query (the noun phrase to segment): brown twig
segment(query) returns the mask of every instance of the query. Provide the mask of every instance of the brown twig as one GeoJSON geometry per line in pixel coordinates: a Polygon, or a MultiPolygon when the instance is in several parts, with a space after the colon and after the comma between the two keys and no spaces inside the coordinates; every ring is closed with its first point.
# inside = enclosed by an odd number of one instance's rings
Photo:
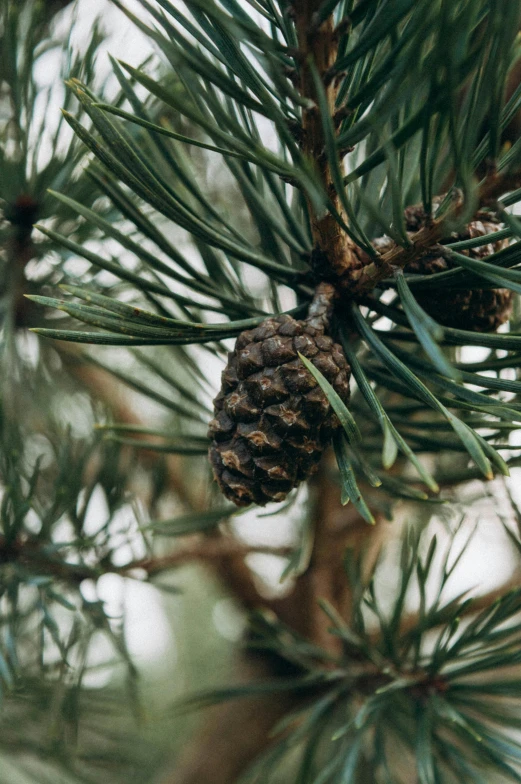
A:
{"type": "Polygon", "coordinates": [[[291,551],[289,547],[277,547],[265,545],[246,545],[231,537],[224,537],[212,539],[195,536],[189,537],[177,549],[165,556],[136,559],[121,565],[115,565],[110,561],[102,559],[100,565],[96,567],[71,563],[62,558],[52,558],[43,549],[42,543],[36,538],[21,539],[8,543],[4,537],[0,535],[0,564],[15,563],[26,565],[42,574],[47,574],[69,583],[78,583],[86,579],[96,579],[102,575],[109,573],[132,577],[134,573],[146,572],[148,579],[191,562],[211,562],[221,559],[246,556],[252,553],[260,553],[287,557],[291,551]]]}
{"type": "MultiPolygon", "coordinates": [[[[339,84],[327,77],[336,60],[338,51],[338,41],[331,16],[317,28],[316,14],[323,0],[300,0],[295,6],[295,24],[298,41],[299,87],[301,95],[309,100],[310,104],[302,113],[301,148],[307,158],[314,162],[325,192],[329,194],[335,210],[346,225],[347,217],[339,197],[334,188],[332,172],[325,151],[325,138],[313,73],[314,67],[322,81],[331,115],[335,112],[339,84]]],[[[308,210],[310,215],[314,249],[312,259],[321,277],[326,280],[336,280],[361,266],[361,257],[365,256],[330,212],[319,216],[308,198],[308,210]]]]}
{"type": "Polygon", "coordinates": [[[127,574],[139,570],[144,570],[150,578],[158,574],[194,561],[211,562],[238,557],[243,558],[250,554],[259,553],[287,557],[291,552],[291,548],[263,545],[250,545],[244,544],[231,537],[222,537],[216,538],[197,538],[192,542],[186,542],[171,553],[165,556],[140,559],[129,563],[122,567],[116,567],[115,572],[127,574]]]}
{"type": "Polygon", "coordinates": [[[348,622],[350,617],[352,596],[351,587],[347,579],[344,562],[346,547],[358,553],[364,552],[364,571],[368,578],[384,542],[390,535],[394,536],[400,528],[386,525],[380,516],[374,526],[368,525],[361,517],[353,505],[342,506],[339,498],[338,487],[332,480],[324,462],[311,484],[315,536],[313,550],[308,568],[296,581],[291,594],[273,602],[272,607],[282,622],[334,655],[341,653],[340,639],[329,633],[330,621],[319,605],[320,600],[325,600],[348,622]]]}
{"type": "MultiPolygon", "coordinates": [[[[313,240],[312,266],[320,279],[332,282],[341,296],[358,297],[372,290],[379,282],[393,274],[394,270],[420,258],[446,235],[447,225],[461,214],[466,206],[460,197],[455,199],[451,209],[438,221],[432,221],[410,237],[410,243],[407,247],[390,242],[390,248],[378,258],[372,258],[354,243],[331,212],[317,216],[312,203],[308,200],[313,240]]],[[[303,110],[299,139],[304,155],[314,162],[325,191],[329,194],[335,211],[345,225],[349,222],[334,184],[330,167],[325,151],[325,139],[312,70],[314,66],[322,81],[331,116],[335,116],[338,81],[329,77],[337,56],[338,38],[334,32],[332,16],[317,28],[316,13],[321,4],[320,0],[301,0],[294,8],[295,24],[299,45],[299,86],[302,96],[309,99],[311,105],[303,110]]],[[[502,173],[491,170],[483,180],[478,190],[477,209],[494,205],[500,196],[521,186],[521,172],[502,173]]]]}
{"type": "Polygon", "coordinates": [[[500,174],[496,172],[490,173],[484,180],[480,187],[479,194],[479,203],[482,208],[488,206],[495,207],[498,199],[507,193],[521,187],[521,171],[514,172],[508,172],[500,174]]]}

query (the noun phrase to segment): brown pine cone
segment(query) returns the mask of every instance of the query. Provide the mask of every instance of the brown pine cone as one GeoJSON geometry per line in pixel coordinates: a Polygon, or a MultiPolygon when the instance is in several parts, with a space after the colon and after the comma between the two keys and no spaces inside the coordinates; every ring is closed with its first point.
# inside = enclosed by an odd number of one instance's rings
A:
{"type": "MultiPolygon", "coordinates": [[[[451,290],[433,287],[432,289],[419,289],[414,292],[420,306],[439,323],[445,326],[480,332],[496,331],[502,324],[508,321],[511,313],[514,295],[511,290],[502,288],[486,289],[451,290]]],[[[445,271],[451,268],[450,262],[434,254],[429,254],[405,266],[404,272],[427,275],[445,271]]],[[[500,225],[489,220],[483,215],[483,220],[474,220],[459,234],[454,234],[447,242],[453,242],[487,235],[500,229],[500,225]]],[[[416,232],[424,225],[426,217],[420,205],[414,205],[405,210],[406,227],[409,232],[416,232]]],[[[479,259],[484,258],[506,246],[508,242],[504,240],[494,243],[490,243],[463,252],[471,257],[479,259]]]]}
{"type": "Polygon", "coordinates": [[[323,451],[329,444],[339,422],[322,390],[298,357],[298,352],[308,358],[322,373],[345,403],[349,400],[350,368],[341,347],[325,334],[324,327],[313,325],[310,321],[298,321],[287,315],[267,319],[254,329],[242,332],[223,372],[221,390],[215,400],[215,417],[209,425],[209,436],[212,440],[209,455],[216,479],[224,495],[240,507],[253,503],[264,505],[271,501],[282,501],[290,491],[314,472],[323,451]]]}

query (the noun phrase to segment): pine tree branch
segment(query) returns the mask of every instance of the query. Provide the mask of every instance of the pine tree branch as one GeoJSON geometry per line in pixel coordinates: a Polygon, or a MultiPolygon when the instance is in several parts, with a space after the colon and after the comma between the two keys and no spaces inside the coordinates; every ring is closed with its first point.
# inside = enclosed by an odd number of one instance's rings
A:
{"type": "MultiPolygon", "coordinates": [[[[457,219],[466,206],[461,197],[456,198],[451,209],[439,220],[430,222],[410,238],[410,245],[406,247],[393,243],[378,259],[373,259],[353,241],[340,224],[348,225],[349,221],[335,186],[330,164],[326,152],[326,140],[313,73],[315,67],[323,85],[330,116],[334,119],[337,108],[336,101],[340,80],[330,77],[338,52],[338,32],[334,28],[332,14],[320,25],[316,24],[317,12],[322,4],[319,0],[304,0],[293,7],[299,46],[298,52],[301,95],[309,100],[311,105],[303,110],[301,147],[305,155],[315,163],[321,183],[331,199],[333,210],[319,217],[310,199],[308,204],[313,240],[312,264],[320,278],[333,282],[339,294],[351,298],[360,296],[370,291],[384,279],[393,275],[394,271],[422,257],[445,236],[447,224],[457,219]]],[[[502,174],[492,171],[485,178],[479,187],[476,212],[483,207],[493,206],[500,196],[521,186],[521,172],[507,172],[502,174]]],[[[339,167],[343,173],[343,160],[340,154],[339,167]]]]}
{"type": "Polygon", "coordinates": [[[290,554],[290,548],[242,544],[231,537],[211,538],[192,537],[181,545],[173,552],[161,557],[150,557],[133,560],[121,565],[116,565],[104,559],[95,567],[71,563],[64,559],[50,556],[45,546],[38,538],[29,538],[8,543],[4,536],[0,536],[0,564],[15,562],[27,566],[33,573],[52,575],[55,579],[77,584],[86,579],[97,579],[103,574],[116,574],[133,577],[134,573],[145,572],[149,579],[162,573],[195,561],[206,562],[237,557],[243,558],[250,553],[270,554],[284,557],[290,554]]]}
{"type": "MultiPolygon", "coordinates": [[[[314,164],[324,189],[331,199],[334,212],[318,215],[311,199],[307,201],[314,246],[312,260],[319,275],[326,280],[351,279],[368,258],[341,226],[339,220],[348,226],[348,216],[335,186],[335,180],[326,151],[326,139],[314,71],[322,83],[330,117],[335,116],[338,91],[341,81],[331,76],[337,58],[339,37],[331,14],[319,25],[317,13],[323,4],[322,0],[303,0],[293,5],[293,13],[298,42],[299,89],[302,96],[311,103],[302,112],[302,151],[314,164]]],[[[315,530],[315,539],[310,563],[306,572],[297,580],[292,594],[277,605],[277,613],[288,625],[327,650],[340,648],[340,641],[328,632],[329,620],[319,606],[319,600],[326,600],[344,617],[349,614],[350,592],[343,561],[345,547],[349,543],[359,550],[369,545],[373,555],[379,550],[383,527],[378,524],[376,530],[367,525],[353,507],[341,508],[337,490],[327,475],[327,458],[323,458],[319,472],[310,486],[314,507],[312,513],[315,530]]]]}
{"type": "MultiPolygon", "coordinates": [[[[331,116],[335,115],[335,103],[340,82],[328,76],[336,60],[338,51],[338,39],[331,14],[319,27],[316,23],[316,13],[322,4],[322,0],[302,0],[294,5],[295,28],[297,33],[300,82],[299,89],[302,97],[310,100],[311,105],[302,111],[302,152],[315,164],[319,178],[326,193],[330,196],[334,209],[346,225],[348,220],[338,194],[335,190],[332,171],[326,154],[325,136],[321,114],[318,107],[318,98],[313,73],[314,67],[323,83],[328,107],[331,116]]],[[[339,224],[331,212],[318,216],[312,202],[307,199],[314,248],[313,259],[319,260],[320,274],[325,279],[335,279],[347,275],[361,266],[361,261],[365,256],[339,224]]]]}

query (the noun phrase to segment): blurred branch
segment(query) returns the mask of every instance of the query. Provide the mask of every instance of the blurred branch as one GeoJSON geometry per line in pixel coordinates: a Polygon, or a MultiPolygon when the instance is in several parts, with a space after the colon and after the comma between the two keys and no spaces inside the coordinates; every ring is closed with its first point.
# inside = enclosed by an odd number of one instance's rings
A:
{"type": "Polygon", "coordinates": [[[181,546],[174,552],[165,556],[138,560],[116,569],[115,571],[128,573],[137,569],[144,569],[150,577],[178,566],[197,560],[210,562],[239,557],[243,558],[247,555],[253,553],[260,553],[286,557],[291,553],[290,547],[279,547],[264,545],[245,545],[230,537],[219,536],[221,537],[199,539],[181,546]]]}
{"type": "MultiPolygon", "coordinates": [[[[116,421],[126,424],[142,425],[143,421],[125,399],[122,385],[107,372],[81,359],[78,350],[68,344],[56,341],[56,345],[62,359],[70,371],[90,392],[94,397],[104,402],[113,413],[116,421]]],[[[244,561],[244,551],[237,550],[229,549],[211,559],[213,568],[223,583],[245,608],[251,609],[267,602],[258,591],[252,573],[244,561]]],[[[203,499],[199,487],[192,482],[189,489],[186,482],[183,461],[180,456],[169,455],[165,457],[166,467],[167,486],[188,509],[195,511],[203,510],[203,499]]],[[[159,453],[144,449],[138,451],[139,457],[148,468],[163,457],[159,453]]],[[[220,540],[220,533],[210,535],[210,540],[215,543],[220,540]]]]}
{"type": "Polygon", "coordinates": [[[52,558],[36,537],[8,543],[5,537],[0,536],[0,564],[15,562],[22,564],[41,574],[49,574],[57,579],[77,583],[85,579],[96,579],[102,574],[113,573],[132,577],[132,572],[145,571],[149,578],[176,567],[195,561],[212,561],[225,558],[244,557],[251,553],[264,553],[281,556],[288,556],[290,552],[289,548],[279,547],[244,545],[231,538],[194,538],[166,556],[137,559],[120,566],[115,565],[103,559],[99,567],[93,567],[71,563],[61,558],[52,558]]]}
{"type": "Polygon", "coordinates": [[[349,622],[352,594],[352,588],[347,580],[344,561],[346,547],[358,553],[363,553],[365,574],[369,578],[382,546],[389,535],[396,535],[401,526],[388,526],[379,516],[375,525],[371,526],[364,521],[352,504],[341,506],[337,485],[331,480],[326,456],[310,487],[313,506],[312,513],[315,531],[313,551],[308,569],[296,580],[292,594],[272,603],[272,607],[282,622],[334,655],[339,653],[342,645],[341,640],[329,633],[330,621],[319,605],[320,600],[325,600],[336,609],[339,614],[349,622]]]}
{"type": "MultiPolygon", "coordinates": [[[[91,364],[82,356],[78,347],[56,340],[55,347],[67,369],[89,392],[92,396],[105,404],[109,409],[117,422],[135,426],[144,425],[143,421],[128,402],[124,392],[124,385],[116,379],[108,372],[91,364]]],[[[192,485],[192,492],[190,492],[183,477],[182,460],[178,455],[168,455],[164,457],[153,450],[141,449],[139,453],[139,458],[146,467],[150,468],[160,460],[165,460],[166,466],[167,488],[176,495],[180,502],[193,509],[196,502],[198,488],[192,485]]],[[[134,438],[139,439],[141,434],[137,433],[134,438]]]]}

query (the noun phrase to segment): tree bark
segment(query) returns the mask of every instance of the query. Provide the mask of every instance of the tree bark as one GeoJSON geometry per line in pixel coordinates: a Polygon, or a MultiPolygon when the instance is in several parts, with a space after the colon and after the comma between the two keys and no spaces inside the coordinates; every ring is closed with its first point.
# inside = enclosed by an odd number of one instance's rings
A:
{"type": "MultiPolygon", "coordinates": [[[[328,632],[330,621],[319,605],[320,600],[326,599],[344,619],[349,620],[352,596],[343,563],[346,546],[364,554],[365,571],[368,577],[384,542],[399,531],[399,522],[391,526],[380,518],[374,526],[367,525],[351,504],[344,507],[340,504],[338,488],[331,480],[324,465],[313,483],[312,492],[316,538],[308,570],[296,580],[291,594],[280,600],[258,602],[276,613],[278,620],[295,632],[319,646],[333,658],[342,655],[341,640],[328,632]]],[[[303,696],[298,691],[230,701],[210,709],[204,722],[172,771],[159,784],[233,784],[250,765],[278,739],[271,736],[272,729],[283,716],[303,703],[303,696]]],[[[255,682],[278,677],[267,660],[258,655],[241,659],[230,676],[230,683],[255,682]]]]}
{"type": "MultiPolygon", "coordinates": [[[[201,728],[185,749],[175,767],[170,769],[157,784],[230,784],[236,781],[243,771],[264,751],[275,741],[270,734],[277,722],[290,710],[295,707],[299,698],[293,694],[281,693],[237,699],[209,708],[201,728]]],[[[234,683],[261,681],[274,676],[262,657],[245,655],[237,662],[234,683]]]]}

